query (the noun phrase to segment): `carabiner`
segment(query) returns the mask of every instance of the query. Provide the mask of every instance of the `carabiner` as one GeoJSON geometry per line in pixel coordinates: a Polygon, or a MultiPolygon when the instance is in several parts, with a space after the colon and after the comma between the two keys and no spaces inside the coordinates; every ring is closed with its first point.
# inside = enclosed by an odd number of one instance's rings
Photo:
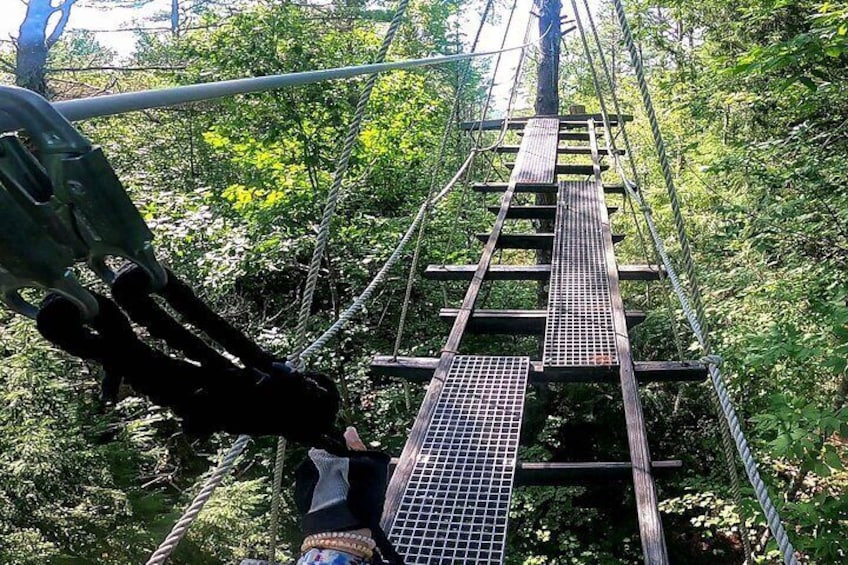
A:
{"type": "MultiPolygon", "coordinates": [[[[51,206],[59,218],[73,234],[77,235],[85,248],[84,256],[93,270],[108,283],[113,282],[115,274],[105,263],[109,256],[123,257],[137,264],[150,275],[155,288],[161,288],[167,281],[166,271],[156,258],[152,246],[153,235],[126,193],[120,181],[100,148],[95,147],[47,101],[35,93],[21,88],[2,86],[0,90],[0,110],[18,119],[39,150],[39,156],[51,185],[51,206]]],[[[19,190],[33,195],[32,187],[19,190]]]]}
{"type": "Polygon", "coordinates": [[[74,256],[70,248],[57,242],[34,219],[6,190],[0,187],[0,298],[14,311],[32,318],[37,314],[38,308],[24,300],[19,291],[26,288],[38,288],[58,293],[76,304],[85,318],[89,319],[97,314],[98,304],[92,295],[78,282],[71,269],[74,262],[74,256]]]}
{"type": "Polygon", "coordinates": [[[57,241],[71,248],[76,259],[81,261],[87,259],[87,249],[85,244],[72,227],[69,210],[53,197],[52,184],[45,170],[16,135],[1,135],[0,140],[0,182],[17,202],[57,241]]]}

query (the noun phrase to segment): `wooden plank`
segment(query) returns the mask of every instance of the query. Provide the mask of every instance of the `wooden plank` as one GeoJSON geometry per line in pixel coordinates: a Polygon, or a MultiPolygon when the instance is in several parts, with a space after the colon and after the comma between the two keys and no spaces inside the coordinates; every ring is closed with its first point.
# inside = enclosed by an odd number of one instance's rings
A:
{"type": "MultiPolygon", "coordinates": [[[[558,141],[589,141],[589,134],[586,132],[560,131],[558,134],[558,141]]],[[[517,132],[519,136],[523,136],[523,131],[519,130],[517,132]]]]}
{"type": "MultiPolygon", "coordinates": [[[[604,184],[603,187],[605,194],[619,194],[624,195],[626,191],[624,185],[618,184],[604,184]]],[[[638,186],[635,190],[638,191],[638,186]]]]}
{"type": "MultiPolygon", "coordinates": [[[[555,182],[536,185],[520,185],[515,187],[515,192],[520,193],[535,193],[556,194],[558,190],[558,186],[555,182]]],[[[472,188],[475,192],[490,193],[500,193],[505,191],[508,183],[490,182],[482,182],[472,184],[472,188]]],[[[604,191],[608,194],[624,194],[624,187],[621,185],[604,185],[604,191]]]]}
{"type": "MultiPolygon", "coordinates": [[[[584,175],[588,176],[593,174],[593,165],[589,164],[557,164],[555,168],[555,173],[558,175],[584,175]]],[[[504,166],[508,169],[512,170],[516,164],[512,162],[505,162],[504,166]]],[[[610,166],[606,165],[601,165],[602,170],[608,170],[610,166]]]]}
{"type": "MultiPolygon", "coordinates": [[[[479,309],[472,314],[471,319],[466,329],[469,333],[486,334],[540,335],[544,333],[548,310],[503,309],[499,310],[479,309]]],[[[627,327],[633,327],[644,322],[646,315],[643,311],[632,310],[626,312],[627,327]]],[[[458,314],[458,309],[442,308],[439,314],[441,319],[446,322],[452,322],[458,314]]]]}
{"type": "MultiPolygon", "coordinates": [[[[515,471],[514,487],[539,486],[566,486],[625,480],[630,478],[632,466],[630,462],[625,461],[605,462],[601,461],[577,462],[531,462],[519,461],[515,471]]],[[[661,460],[651,462],[655,475],[669,476],[683,468],[682,460],[661,460]]],[[[389,466],[389,474],[393,473],[399,458],[391,458],[389,466]]]]}
{"type": "Polygon", "coordinates": [[[558,145],[556,128],[540,127],[527,130],[512,170],[510,181],[516,185],[532,185],[553,183],[556,179],[557,155],[556,151],[558,145]]]}
{"type": "MultiPolygon", "coordinates": [[[[468,324],[482,285],[496,250],[496,243],[506,220],[506,215],[515,195],[516,181],[511,178],[510,183],[505,189],[501,204],[501,211],[496,218],[489,239],[484,246],[477,269],[467,290],[453,326],[442,350],[439,362],[404,447],[398,467],[388,486],[381,525],[386,532],[391,531],[400,501],[419,455],[424,439],[450,368],[459,349],[462,337],[468,324]]],[[[545,130],[558,129],[557,119],[535,119],[528,122],[527,130],[541,129],[545,130]]],[[[517,161],[523,158],[520,150],[517,161]]]]}
{"type": "MultiPolygon", "coordinates": [[[[587,146],[564,146],[562,147],[558,147],[557,152],[560,155],[591,155],[591,148],[587,146]]],[[[513,154],[517,153],[520,146],[516,145],[500,145],[494,149],[495,152],[505,154],[513,154]]],[[[623,149],[617,149],[615,150],[618,154],[623,155],[627,152],[623,149]]]]}
{"type": "MultiPolygon", "coordinates": [[[[635,361],[634,366],[639,384],[654,382],[703,382],[707,377],[707,368],[703,363],[696,361],[675,362],[671,361],[635,361]]],[[[409,357],[375,356],[371,363],[371,372],[375,375],[400,378],[416,382],[428,382],[432,378],[439,361],[437,357],[409,357]]],[[[609,382],[618,382],[618,372],[616,368],[597,367],[547,368],[539,361],[533,361],[531,365],[530,381],[534,383],[549,382],[584,383],[609,382]]]]}
{"type": "Polygon", "coordinates": [[[643,264],[620,264],[618,267],[618,275],[620,280],[633,281],[654,281],[660,279],[660,274],[665,272],[665,268],[659,265],[643,264]]]}
{"type": "MultiPolygon", "coordinates": [[[[525,205],[523,206],[512,206],[507,214],[507,219],[554,219],[556,212],[556,205],[525,205]]],[[[491,213],[496,214],[500,211],[498,206],[490,206],[486,208],[491,213]]],[[[616,213],[620,208],[616,206],[608,206],[607,210],[609,214],[616,213]]]]}
{"type": "MultiPolygon", "coordinates": [[[[515,481],[515,486],[560,486],[586,484],[601,482],[628,480],[632,472],[632,466],[630,462],[520,462],[516,470],[515,481]]],[[[682,461],[678,460],[652,461],[652,468],[655,475],[669,475],[682,469],[682,461]]]]}
{"type": "MultiPolygon", "coordinates": [[[[536,265],[492,265],[486,275],[486,280],[536,280],[543,281],[548,279],[550,275],[550,265],[538,264],[536,265]]],[[[432,280],[470,280],[477,265],[429,265],[423,274],[424,278],[432,280]]]]}
{"type": "MultiPolygon", "coordinates": [[[[486,275],[486,280],[549,280],[551,269],[550,264],[535,264],[533,265],[492,265],[486,275]]],[[[471,280],[477,265],[429,265],[423,274],[424,278],[432,280],[471,280]]],[[[661,269],[655,265],[618,265],[620,280],[643,281],[658,280],[661,269]]]]}
{"type": "MultiPolygon", "coordinates": [[[[502,233],[498,239],[497,244],[497,249],[553,249],[554,234],[550,233],[514,233],[506,234],[502,233]]],[[[480,233],[475,235],[478,240],[483,242],[488,241],[490,234],[486,233],[480,233]]],[[[619,243],[624,240],[626,236],[622,234],[613,234],[613,243],[619,243]]]]}
{"type": "Polygon", "coordinates": [[[644,562],[650,565],[667,565],[669,561],[651,466],[651,459],[645,423],[631,351],[623,302],[621,297],[611,229],[603,200],[604,191],[601,176],[597,139],[593,121],[589,121],[590,145],[593,149],[592,160],[596,166],[594,174],[596,191],[603,220],[602,228],[616,333],[616,346],[619,363],[620,379],[627,431],[637,512],[644,562]]]}
{"type": "MultiPolygon", "coordinates": [[[[498,239],[496,245],[498,249],[527,249],[531,250],[538,249],[550,249],[553,244],[553,234],[547,233],[518,233],[506,234],[502,233],[498,239]]],[[[485,233],[480,233],[475,236],[480,241],[487,241],[489,234],[485,233]]]]}
{"type": "MultiPolygon", "coordinates": [[[[565,114],[559,116],[560,126],[580,127],[585,128],[587,120],[591,118],[600,124],[604,123],[601,114],[565,114]]],[[[503,125],[503,118],[496,119],[484,120],[482,126],[483,131],[497,130],[501,129],[503,125]]],[[[509,129],[523,129],[530,118],[524,117],[510,118],[508,126],[509,129]]],[[[475,131],[480,129],[481,125],[481,121],[466,121],[460,123],[460,130],[465,131],[475,131]]],[[[614,126],[618,126],[618,116],[609,116],[610,124],[614,126]]],[[[626,121],[632,121],[632,115],[623,115],[622,118],[626,121]]]]}

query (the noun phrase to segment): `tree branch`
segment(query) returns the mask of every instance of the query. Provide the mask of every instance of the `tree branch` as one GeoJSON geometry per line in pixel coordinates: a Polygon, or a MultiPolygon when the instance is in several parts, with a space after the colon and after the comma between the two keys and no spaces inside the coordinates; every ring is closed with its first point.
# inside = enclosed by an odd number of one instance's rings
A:
{"type": "Polygon", "coordinates": [[[71,9],[78,0],[65,0],[61,5],[55,8],[55,10],[61,11],[61,16],[54,29],[46,41],[47,48],[50,49],[58,40],[64,31],[68,21],[71,9]]]}
{"type": "Polygon", "coordinates": [[[109,66],[91,66],[89,67],[68,67],[50,68],[46,70],[49,72],[81,72],[104,71],[129,72],[135,72],[156,70],[165,71],[182,71],[187,68],[184,66],[153,66],[131,67],[109,66]]]}

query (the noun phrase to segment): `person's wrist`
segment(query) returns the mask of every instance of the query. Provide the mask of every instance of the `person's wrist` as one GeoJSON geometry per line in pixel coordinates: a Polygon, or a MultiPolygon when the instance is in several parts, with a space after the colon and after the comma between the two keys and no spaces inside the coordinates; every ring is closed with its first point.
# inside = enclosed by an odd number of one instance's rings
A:
{"type": "Polygon", "coordinates": [[[361,529],[356,531],[336,532],[327,532],[311,535],[305,538],[301,547],[302,555],[313,549],[318,549],[340,551],[358,557],[370,560],[376,547],[376,543],[371,536],[370,529],[361,529]]]}

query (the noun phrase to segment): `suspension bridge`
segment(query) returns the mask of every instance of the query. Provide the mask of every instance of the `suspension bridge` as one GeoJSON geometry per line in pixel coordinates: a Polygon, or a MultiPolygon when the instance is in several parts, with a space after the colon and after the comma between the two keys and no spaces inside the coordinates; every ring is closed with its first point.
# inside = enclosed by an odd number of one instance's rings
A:
{"type": "MultiPolygon", "coordinates": [[[[535,116],[512,116],[526,50],[531,47],[529,17],[523,45],[504,46],[517,4],[513,4],[499,50],[476,52],[482,26],[494,4],[487,2],[470,53],[388,63],[384,60],[408,5],[401,0],[374,64],[64,102],[51,106],[5,89],[0,95],[0,126],[4,131],[44,129],[60,133],[40,139],[48,150],[73,127],[55,116],[76,120],[359,75],[368,76],[347,136],[325,207],[302,304],[293,359],[302,366],[310,355],[327,344],[360,310],[418,234],[398,336],[400,340],[428,216],[441,199],[463,182],[478,154],[496,155],[510,173],[506,182],[470,181],[474,191],[498,195],[499,204],[487,206],[493,220],[487,232],[476,235],[482,246],[477,264],[426,266],[424,278],[468,283],[461,303],[437,313],[451,327],[437,357],[407,357],[395,352],[372,359],[373,373],[429,385],[401,454],[395,459],[381,525],[400,554],[408,564],[505,563],[510,504],[514,489],[532,485],[566,485],[625,480],[632,485],[639,536],[645,564],[670,563],[657,496],[657,480],[681,467],[680,460],[653,460],[640,397],[640,385],[650,382],[710,382],[716,391],[731,476],[739,496],[734,454],[735,447],[786,563],[797,563],[794,551],[757,471],[711,349],[684,225],[641,65],[620,0],[614,2],[650,121],[684,254],[687,290],[669,258],[641,190],[626,127],[631,118],[622,113],[587,3],[588,36],[576,2],[572,2],[574,21],[590,66],[601,113],[587,114],[581,107],[560,115],[558,105],[537,104],[535,116]],[[437,186],[435,171],[430,193],[387,262],[336,323],[310,344],[306,338],[306,326],[332,219],[347,167],[378,73],[450,62],[466,62],[473,57],[497,57],[486,102],[479,119],[459,125],[475,139],[475,146],[446,186],[437,186]],[[629,455],[627,460],[559,462],[521,461],[518,456],[528,386],[549,383],[616,383],[620,389],[629,455]],[[620,282],[630,280],[668,282],[703,350],[702,360],[646,361],[634,359],[628,330],[645,320],[646,313],[625,309],[620,282]],[[618,264],[614,248],[625,237],[613,232],[609,216],[631,202],[643,213],[653,248],[654,263],[618,264]],[[545,285],[546,305],[537,309],[485,309],[477,307],[484,283],[523,281],[545,285]],[[471,352],[463,339],[470,334],[538,335],[540,348],[515,357],[471,352]],[[503,52],[520,51],[506,118],[488,119],[492,89],[503,52]],[[531,250],[550,260],[526,264],[495,264],[495,254],[502,249],[531,250]],[[508,223],[530,219],[543,228],[532,233],[514,232],[508,223]],[[616,111],[608,111],[596,63],[602,68],[616,111]],[[486,132],[497,134],[493,144],[482,145],[486,132]],[[519,143],[506,142],[508,131],[518,135],[519,143]],[[595,38],[597,50],[592,53],[587,37],[595,38]],[[539,197],[530,205],[523,195],[539,197]]],[[[33,312],[17,295],[17,289],[32,286],[60,292],[82,308],[96,307],[79,285],[60,280],[55,269],[46,274],[20,268],[27,261],[17,256],[18,263],[3,263],[0,279],[8,304],[27,316],[33,312]]],[[[239,437],[173,530],[147,563],[164,563],[248,443],[248,435],[239,437]]],[[[286,441],[278,445],[269,560],[275,562],[275,530],[286,441]]],[[[558,7],[551,18],[542,11],[538,42],[561,41],[558,7]]],[[[132,252],[118,245],[114,248],[158,277],[162,273],[143,245],[132,252]]],[[[92,148],[81,142],[50,153],[87,153],[92,148]]],[[[537,100],[550,97],[551,84],[540,82],[537,100]]],[[[447,127],[456,122],[459,91],[447,127]]],[[[440,165],[449,133],[446,128],[438,161],[440,165]]]]}

